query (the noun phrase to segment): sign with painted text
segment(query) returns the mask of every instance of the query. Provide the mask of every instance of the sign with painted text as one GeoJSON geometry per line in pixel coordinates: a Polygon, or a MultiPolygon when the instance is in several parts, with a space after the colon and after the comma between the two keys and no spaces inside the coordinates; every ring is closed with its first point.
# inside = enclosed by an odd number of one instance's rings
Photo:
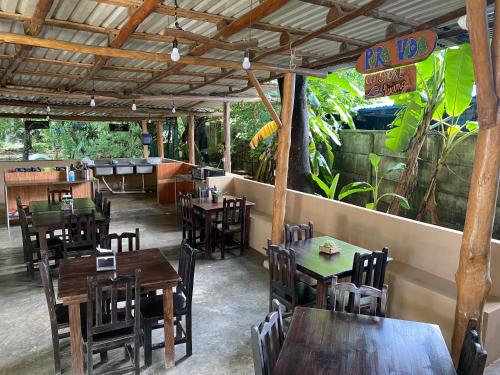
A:
{"type": "Polygon", "coordinates": [[[411,64],[421,61],[428,57],[434,51],[437,40],[437,34],[429,30],[425,30],[394,38],[380,43],[366,49],[357,60],[356,65],[356,70],[361,73],[366,74],[411,64]]]}
{"type": "Polygon", "coordinates": [[[123,131],[124,132],[128,132],[129,130],[129,124],[127,123],[109,123],[109,131],[112,132],[119,132],[123,131]]]}
{"type": "Polygon", "coordinates": [[[382,97],[414,91],[416,90],[416,66],[413,65],[405,67],[383,71],[365,76],[365,98],[370,99],[382,97]]]}

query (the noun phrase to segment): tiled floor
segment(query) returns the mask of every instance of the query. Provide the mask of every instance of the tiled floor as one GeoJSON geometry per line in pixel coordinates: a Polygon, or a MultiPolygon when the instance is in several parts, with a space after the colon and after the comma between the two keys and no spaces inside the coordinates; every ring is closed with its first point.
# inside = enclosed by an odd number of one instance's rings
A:
{"type": "MultiPolygon", "coordinates": [[[[162,350],[154,351],[153,366],[143,372],[147,374],[253,374],[253,363],[250,342],[250,326],[264,319],[268,306],[268,282],[266,269],[261,266],[263,260],[250,251],[245,257],[228,257],[225,261],[216,260],[208,261],[202,257],[197,259],[194,288],[193,305],[193,353],[191,357],[177,363],[176,367],[167,371],[162,364],[164,356],[162,350]]],[[[21,237],[19,227],[12,228],[10,236],[3,226],[0,235],[0,374],[53,374],[53,361],[49,319],[42,285],[39,278],[32,282],[26,275],[22,263],[21,237]]],[[[181,239],[173,209],[161,207],[155,203],[153,199],[139,195],[111,195],[112,207],[111,232],[130,231],[137,227],[141,230],[141,248],[159,247],[164,251],[169,261],[177,268],[178,249],[181,239]]],[[[69,341],[63,347],[63,373],[71,373],[69,341]]],[[[123,357],[123,351],[110,355],[110,367],[123,357]]],[[[185,353],[184,345],[176,346],[176,361],[181,360],[185,353]]],[[[161,338],[162,333],[158,331],[156,335],[161,338]]]]}

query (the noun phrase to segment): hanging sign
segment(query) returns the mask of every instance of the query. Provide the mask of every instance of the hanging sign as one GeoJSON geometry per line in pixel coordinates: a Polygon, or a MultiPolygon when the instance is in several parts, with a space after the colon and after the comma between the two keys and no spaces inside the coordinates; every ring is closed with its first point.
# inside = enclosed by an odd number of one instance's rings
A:
{"type": "Polygon", "coordinates": [[[388,70],[365,76],[365,98],[370,99],[382,97],[414,91],[416,90],[416,68],[415,64],[410,66],[388,70]]]}
{"type": "Polygon", "coordinates": [[[360,73],[371,73],[387,69],[411,64],[423,60],[429,56],[435,48],[437,40],[437,34],[429,30],[425,30],[406,35],[397,37],[387,41],[382,42],[366,49],[357,60],[356,65],[356,70],[360,73]]]}
{"type": "Polygon", "coordinates": [[[25,120],[24,122],[25,130],[28,131],[34,130],[49,129],[49,121],[39,121],[25,120]]]}
{"type": "Polygon", "coordinates": [[[128,132],[129,130],[129,124],[127,123],[109,123],[109,131],[112,132],[116,132],[121,131],[128,132]]]}

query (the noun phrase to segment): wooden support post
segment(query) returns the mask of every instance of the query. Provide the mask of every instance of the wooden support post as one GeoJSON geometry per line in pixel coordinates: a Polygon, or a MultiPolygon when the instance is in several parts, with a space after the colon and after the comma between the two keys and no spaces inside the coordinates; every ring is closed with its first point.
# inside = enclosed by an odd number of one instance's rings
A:
{"type": "Polygon", "coordinates": [[[195,151],[194,127],[195,125],[194,114],[189,116],[188,125],[188,141],[189,159],[189,163],[192,164],[196,164],[195,151]]]}
{"type": "Polygon", "coordinates": [[[230,117],[230,103],[224,102],[223,110],[224,110],[223,120],[224,124],[224,140],[225,144],[224,151],[224,170],[229,173],[231,172],[231,140],[230,117]]]}
{"type": "Polygon", "coordinates": [[[163,121],[161,120],[156,122],[156,127],[157,145],[158,157],[164,158],[164,153],[163,134],[163,121]]]}
{"type": "Polygon", "coordinates": [[[454,330],[452,340],[452,353],[455,364],[457,364],[463,342],[465,332],[469,319],[475,317],[482,323],[483,308],[491,287],[490,266],[490,246],[496,206],[499,179],[500,155],[498,148],[500,141],[500,121],[498,115],[498,97],[495,91],[500,85],[494,78],[500,70],[500,61],[495,51],[499,48],[500,36],[497,25],[500,20],[500,15],[496,12],[495,31],[491,48],[494,52],[494,60],[491,55],[488,34],[488,21],[485,0],[466,0],[467,14],[477,90],[478,117],[480,128],[477,141],[462,242],[460,250],[459,266],[456,274],[457,296],[454,330]]]}
{"type": "Polygon", "coordinates": [[[247,70],[247,74],[248,76],[250,81],[256,90],[264,105],[268,111],[270,113],[271,117],[278,127],[282,126],[282,122],[272,106],[272,105],[267,98],[264,91],[261,86],[259,82],[251,70],[247,70]]]}
{"type": "MultiPolygon", "coordinates": [[[[142,134],[148,134],[148,124],[147,120],[142,120],[142,125],[141,123],[142,130],[142,134]]],[[[147,145],[143,145],[143,156],[144,158],[148,158],[149,154],[149,148],[147,145]]]]}
{"type": "Polygon", "coordinates": [[[291,140],[291,129],[292,115],[294,103],[295,87],[295,73],[288,73],[284,75],[281,118],[282,126],[279,130],[278,137],[277,160],[275,174],[275,179],[273,199],[273,208],[272,231],[271,239],[273,244],[280,244],[283,240],[283,233],[286,205],[287,182],[288,168],[289,152],[291,140]]]}

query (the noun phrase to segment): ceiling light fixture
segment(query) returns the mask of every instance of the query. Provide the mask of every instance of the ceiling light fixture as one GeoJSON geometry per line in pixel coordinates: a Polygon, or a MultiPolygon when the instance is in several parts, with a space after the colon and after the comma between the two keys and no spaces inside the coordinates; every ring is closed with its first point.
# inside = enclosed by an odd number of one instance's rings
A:
{"type": "Polygon", "coordinates": [[[171,111],[173,112],[171,113],[176,113],[176,108],[174,104],[171,111]]]}
{"type": "Polygon", "coordinates": [[[171,53],[170,56],[173,62],[176,62],[180,60],[180,54],[178,48],[178,41],[175,39],[174,38],[173,44],[173,48],[171,53]]]}
{"type": "Polygon", "coordinates": [[[247,70],[250,69],[251,65],[251,63],[249,59],[249,51],[245,51],[244,58],[242,64],[243,69],[247,70]]]}
{"type": "Polygon", "coordinates": [[[132,111],[136,111],[137,109],[136,102],[135,104],[135,99],[134,99],[131,107],[132,111]]]}
{"type": "Polygon", "coordinates": [[[462,30],[468,30],[467,19],[467,15],[464,15],[459,18],[458,17],[457,23],[462,30]]]}
{"type": "Polygon", "coordinates": [[[92,93],[93,93],[91,97],[90,104],[91,107],[95,107],[96,106],[95,97],[95,92],[94,81],[92,81],[92,87],[93,85],[92,93]]]}

